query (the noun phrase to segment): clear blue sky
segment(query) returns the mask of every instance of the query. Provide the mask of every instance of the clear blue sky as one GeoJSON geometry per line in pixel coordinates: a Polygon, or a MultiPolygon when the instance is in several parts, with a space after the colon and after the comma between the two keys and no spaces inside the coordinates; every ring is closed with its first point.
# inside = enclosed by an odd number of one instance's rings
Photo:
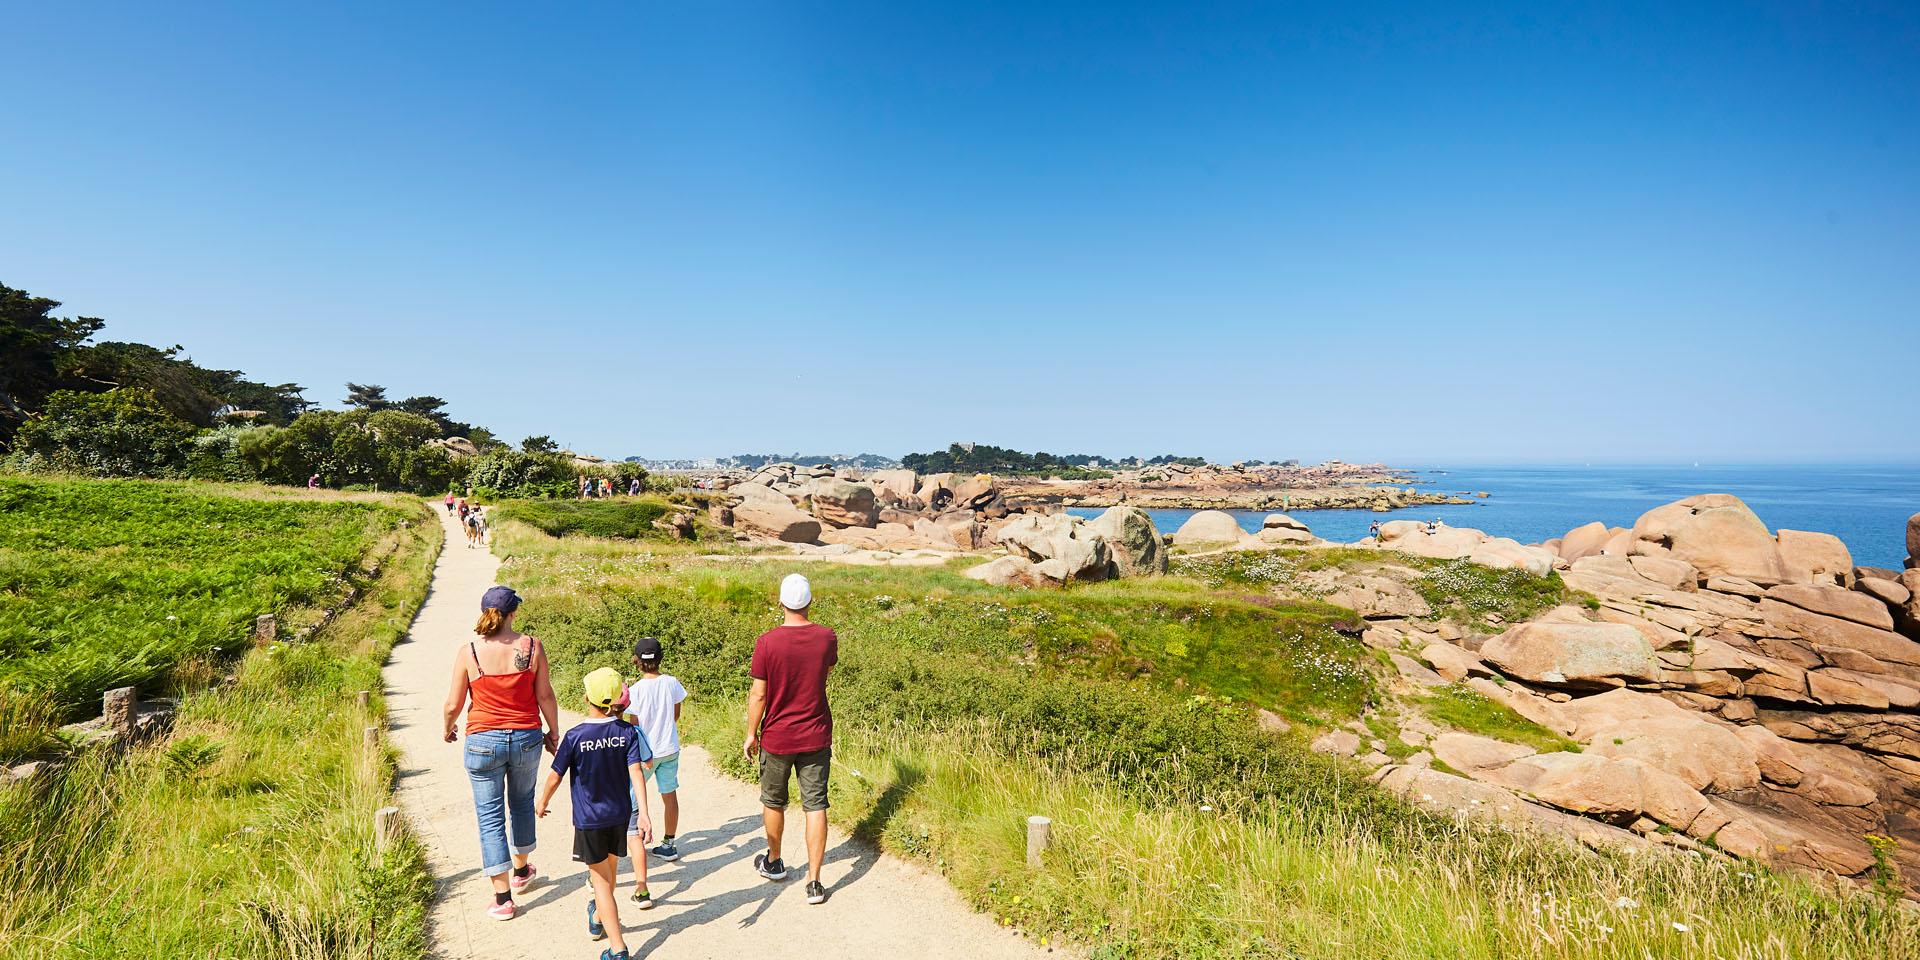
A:
{"type": "Polygon", "coordinates": [[[513,439],[536,432],[602,455],[678,456],[771,450],[908,452],[966,439],[1049,451],[1442,461],[1911,459],[1920,453],[1912,406],[1920,371],[1920,6],[1651,3],[1598,12],[1534,3],[1490,8],[983,3],[118,5],[6,2],[0,77],[0,280],[108,319],[112,338],[185,345],[198,361],[308,385],[310,398],[337,404],[347,379],[449,398],[454,412],[513,439]]]}

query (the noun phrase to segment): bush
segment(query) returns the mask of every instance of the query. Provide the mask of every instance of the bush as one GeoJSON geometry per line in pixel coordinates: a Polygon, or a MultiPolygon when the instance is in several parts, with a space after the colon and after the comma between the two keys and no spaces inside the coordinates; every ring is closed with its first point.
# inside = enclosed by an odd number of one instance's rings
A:
{"type": "Polygon", "coordinates": [[[49,395],[43,412],[23,425],[15,440],[15,461],[25,469],[82,474],[99,477],[180,476],[185,473],[189,448],[196,429],[170,415],[149,390],[125,388],[99,393],[59,390],[49,395]]]}
{"type": "Polygon", "coordinates": [[[655,500],[638,499],[634,500],[539,501],[510,503],[499,509],[499,518],[524,522],[551,536],[579,535],[623,539],[662,539],[668,536],[666,532],[652,526],[653,522],[666,514],[670,509],[667,504],[655,500]]]}
{"type": "Polygon", "coordinates": [[[505,450],[473,458],[467,465],[467,482],[486,498],[542,499],[577,496],[577,476],[569,459],[562,455],[533,453],[505,450]]]}
{"type": "Polygon", "coordinates": [[[193,439],[187,454],[187,474],[191,479],[230,482],[242,482],[256,479],[241,451],[242,436],[257,428],[229,427],[202,433],[193,439]]]}

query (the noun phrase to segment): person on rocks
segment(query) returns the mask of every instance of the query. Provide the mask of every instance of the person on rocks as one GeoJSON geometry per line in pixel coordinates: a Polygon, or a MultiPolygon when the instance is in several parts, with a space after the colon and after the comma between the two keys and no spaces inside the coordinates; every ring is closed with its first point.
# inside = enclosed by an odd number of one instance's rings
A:
{"type": "MultiPolygon", "coordinates": [[[[629,956],[619,918],[614,888],[619,857],[628,855],[627,833],[630,828],[642,844],[653,834],[646,814],[644,764],[653,758],[648,743],[638,730],[618,718],[616,704],[623,692],[620,672],[604,666],[588,674],[583,680],[588,718],[568,731],[555,750],[553,761],[536,806],[536,817],[544,818],[564,775],[569,779],[575,837],[573,859],[587,866],[592,893],[586,909],[588,934],[592,940],[612,939],[609,948],[601,953],[601,960],[628,960],[629,956]]],[[[636,860],[644,860],[645,850],[636,851],[636,860]]]]}
{"type": "Polygon", "coordinates": [[[511,588],[495,585],[482,595],[481,615],[474,632],[481,638],[456,653],[444,715],[444,740],[451,744],[460,736],[459,717],[466,710],[465,766],[470,779],[477,820],[483,872],[490,878],[494,894],[488,915],[501,922],[515,917],[514,892],[526,889],[538,872],[528,857],[536,847],[534,799],[542,744],[551,752],[560,744],[557,706],[545,651],[535,637],[518,633],[512,627],[521,599],[511,588]]]}
{"type": "Polygon", "coordinates": [[[1373,521],[1370,526],[1369,531],[1369,536],[1377,542],[1380,539],[1381,525],[1378,521],[1373,521]]]}
{"type": "Polygon", "coordinates": [[[792,573],[781,582],[779,597],[785,622],[757,638],[750,666],[752,682],[746,713],[747,733],[741,753],[750,762],[758,759],[767,851],[755,857],[754,867],[763,878],[778,881],[788,876],[782,853],[790,779],[797,779],[801,793],[809,871],[805,897],[810,904],[824,903],[829,896],[820,878],[826,843],[832,724],[826,689],[829,672],[837,662],[837,637],[832,629],[813,623],[808,616],[813,598],[807,577],[792,573]]]}

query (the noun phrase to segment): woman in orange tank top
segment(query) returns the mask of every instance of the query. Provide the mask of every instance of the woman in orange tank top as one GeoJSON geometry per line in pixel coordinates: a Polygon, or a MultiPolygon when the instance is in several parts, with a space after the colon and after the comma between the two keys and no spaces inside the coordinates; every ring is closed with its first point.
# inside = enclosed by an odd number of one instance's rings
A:
{"type": "Polygon", "coordinates": [[[528,857],[536,847],[534,795],[543,743],[549,752],[556,749],[559,737],[557,707],[544,651],[536,638],[516,632],[511,626],[521,599],[508,587],[494,586],[483,595],[481,619],[474,630],[480,638],[457,651],[444,713],[445,738],[450,744],[459,737],[458,717],[465,709],[467,726],[464,759],[471,783],[479,829],[482,868],[492,881],[494,901],[487,912],[497,920],[514,917],[513,892],[527,888],[536,872],[528,857]]]}

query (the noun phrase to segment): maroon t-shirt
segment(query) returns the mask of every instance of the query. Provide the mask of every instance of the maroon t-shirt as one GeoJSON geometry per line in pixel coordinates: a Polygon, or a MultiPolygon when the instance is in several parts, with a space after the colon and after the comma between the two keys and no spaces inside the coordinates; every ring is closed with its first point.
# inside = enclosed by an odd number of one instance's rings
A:
{"type": "Polygon", "coordinates": [[[766,632],[757,639],[750,667],[750,676],[766,682],[766,701],[760,746],[766,752],[784,755],[817,751],[830,747],[832,722],[826,694],[826,681],[830,668],[837,663],[837,637],[832,629],[815,624],[804,626],[782,626],[766,632]]]}

